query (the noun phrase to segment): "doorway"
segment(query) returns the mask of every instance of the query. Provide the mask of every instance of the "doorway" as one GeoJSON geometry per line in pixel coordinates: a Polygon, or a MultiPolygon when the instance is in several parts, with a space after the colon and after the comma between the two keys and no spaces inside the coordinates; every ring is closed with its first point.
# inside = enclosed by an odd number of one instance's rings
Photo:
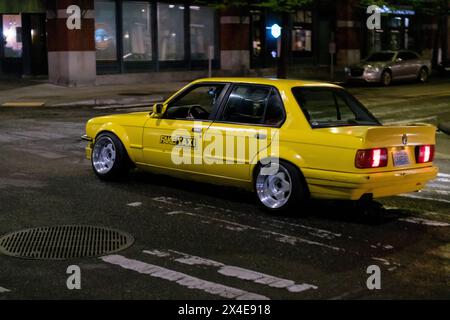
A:
{"type": "Polygon", "coordinates": [[[34,14],[22,14],[23,24],[24,56],[23,57],[23,74],[30,75],[47,75],[48,73],[47,37],[46,36],[46,14],[34,14]]]}
{"type": "Polygon", "coordinates": [[[1,71],[6,74],[27,75],[48,75],[48,69],[47,45],[46,26],[46,15],[39,13],[15,13],[13,14],[4,14],[0,15],[0,34],[3,34],[3,41],[0,41],[0,47],[1,71]]]}

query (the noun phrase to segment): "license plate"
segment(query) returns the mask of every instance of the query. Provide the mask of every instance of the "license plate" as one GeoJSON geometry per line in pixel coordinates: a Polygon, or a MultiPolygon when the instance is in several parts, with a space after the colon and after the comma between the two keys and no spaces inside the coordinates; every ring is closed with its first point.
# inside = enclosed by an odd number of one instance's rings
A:
{"type": "Polygon", "coordinates": [[[393,157],[394,162],[394,166],[405,166],[410,164],[408,154],[406,151],[396,151],[398,152],[394,152],[393,157]]]}

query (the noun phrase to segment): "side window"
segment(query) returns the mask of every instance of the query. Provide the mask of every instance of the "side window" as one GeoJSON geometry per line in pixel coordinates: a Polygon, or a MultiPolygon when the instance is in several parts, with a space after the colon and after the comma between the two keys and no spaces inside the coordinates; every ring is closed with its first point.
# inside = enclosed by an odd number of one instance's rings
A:
{"type": "Polygon", "coordinates": [[[264,120],[264,124],[274,126],[280,126],[282,123],[284,119],[285,115],[284,106],[282,100],[280,96],[276,90],[272,90],[272,91],[268,100],[265,116],[264,120]]]}
{"type": "Polygon", "coordinates": [[[403,61],[407,60],[406,59],[405,54],[404,52],[399,52],[397,56],[397,59],[401,59],[403,61]]]}
{"type": "Polygon", "coordinates": [[[419,59],[419,58],[416,53],[412,52],[406,52],[407,56],[408,56],[408,60],[415,60],[419,59]]]}
{"type": "Polygon", "coordinates": [[[210,119],[210,117],[217,106],[218,99],[223,90],[225,85],[221,84],[215,85],[200,85],[195,87],[174,100],[175,101],[170,102],[167,108],[164,118],[171,119],[194,119],[205,120],[210,119]]]}
{"type": "Polygon", "coordinates": [[[284,118],[284,108],[281,98],[277,92],[270,87],[247,85],[236,85],[230,94],[223,113],[220,119],[222,121],[238,123],[257,124],[265,124],[275,126],[280,125],[284,118]]]}
{"type": "Polygon", "coordinates": [[[415,53],[411,52],[400,52],[398,56],[398,58],[400,58],[404,61],[413,60],[417,59],[417,57],[415,53]]]}

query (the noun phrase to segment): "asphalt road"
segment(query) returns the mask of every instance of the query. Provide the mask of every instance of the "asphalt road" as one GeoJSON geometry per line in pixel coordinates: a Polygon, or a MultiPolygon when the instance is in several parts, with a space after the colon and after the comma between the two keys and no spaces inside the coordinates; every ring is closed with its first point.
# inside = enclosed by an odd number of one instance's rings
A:
{"type": "MultiPolygon", "coordinates": [[[[135,244],[125,251],[103,258],[89,258],[60,261],[28,260],[0,255],[0,299],[221,299],[224,295],[276,299],[427,298],[449,299],[450,290],[450,136],[438,133],[437,162],[441,170],[440,176],[421,193],[381,199],[379,208],[366,212],[346,202],[315,201],[307,208],[303,217],[275,216],[259,211],[251,194],[237,190],[184,181],[136,171],[125,182],[107,183],[99,181],[84,158],[84,143],[78,138],[83,133],[85,121],[95,115],[120,112],[115,109],[101,111],[84,108],[0,108],[0,235],[30,227],[66,224],[83,224],[116,228],[131,233],[135,238],[135,244]],[[78,265],[81,269],[81,290],[69,290],[66,285],[68,265],[78,265]],[[381,268],[381,290],[367,290],[367,269],[372,264],[381,268]]],[[[450,119],[450,83],[431,83],[426,85],[406,84],[387,89],[374,87],[359,87],[349,88],[385,123],[432,122],[450,119]]]]}

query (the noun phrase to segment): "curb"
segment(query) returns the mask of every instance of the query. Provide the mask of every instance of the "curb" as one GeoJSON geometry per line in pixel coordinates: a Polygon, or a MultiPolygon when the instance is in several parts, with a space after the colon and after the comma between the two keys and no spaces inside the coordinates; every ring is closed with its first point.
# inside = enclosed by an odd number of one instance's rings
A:
{"type": "Polygon", "coordinates": [[[120,107],[124,108],[131,107],[145,106],[151,104],[162,101],[164,98],[161,96],[150,96],[146,98],[122,98],[124,99],[104,98],[98,99],[80,100],[76,101],[59,103],[49,104],[45,104],[46,107],[95,107],[100,109],[104,107],[108,110],[108,107],[120,107]]]}

